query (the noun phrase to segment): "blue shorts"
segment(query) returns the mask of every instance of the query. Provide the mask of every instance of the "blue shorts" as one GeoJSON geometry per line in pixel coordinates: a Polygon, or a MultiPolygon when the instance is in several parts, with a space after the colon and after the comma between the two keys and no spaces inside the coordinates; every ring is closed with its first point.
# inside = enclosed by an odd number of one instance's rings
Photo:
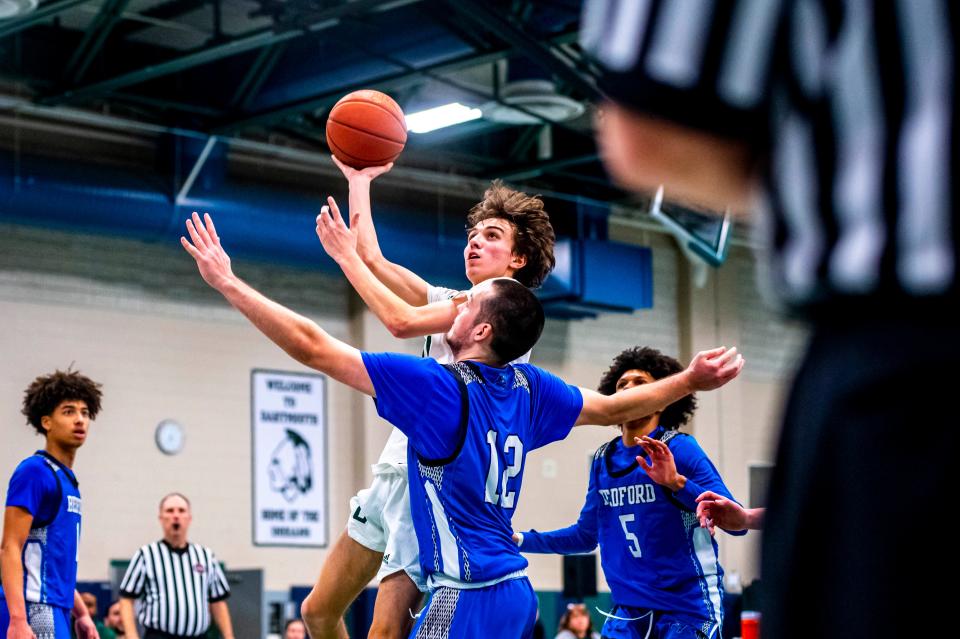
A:
{"type": "Polygon", "coordinates": [[[667,612],[625,606],[615,605],[604,624],[601,635],[605,639],[720,639],[720,630],[715,624],[711,627],[692,625],[688,620],[679,618],[667,612]]]}
{"type": "MultiPolygon", "coordinates": [[[[70,619],[71,611],[65,608],[37,603],[26,603],[28,624],[38,639],[70,639],[70,619]]],[[[0,599],[0,637],[6,638],[10,619],[6,599],[0,599]]]]}
{"type": "Polygon", "coordinates": [[[433,591],[426,606],[419,616],[409,638],[461,639],[483,637],[496,637],[500,639],[524,639],[532,636],[537,610],[537,599],[528,579],[524,577],[505,581],[488,587],[475,589],[459,589],[440,587],[433,591]]]}

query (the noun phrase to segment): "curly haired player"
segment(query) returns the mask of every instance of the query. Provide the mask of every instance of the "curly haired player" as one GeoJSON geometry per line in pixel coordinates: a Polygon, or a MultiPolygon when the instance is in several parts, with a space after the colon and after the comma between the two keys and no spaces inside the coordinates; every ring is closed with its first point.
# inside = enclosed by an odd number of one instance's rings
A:
{"type": "Polygon", "coordinates": [[[81,499],[77,480],[72,470],[77,450],[86,442],[90,423],[99,413],[101,405],[100,385],[78,372],[67,370],[36,378],[26,390],[22,412],[31,426],[46,439],[45,447],[21,462],[12,475],[7,494],[0,559],[0,636],[10,639],[70,639],[70,612],[75,614],[77,635],[81,639],[94,639],[98,636],[94,623],[76,590],[77,560],[81,526],[81,499]]]}
{"type": "MultiPolygon", "coordinates": [[[[571,554],[591,552],[599,543],[603,570],[611,589],[614,606],[603,628],[603,637],[665,639],[712,637],[722,625],[722,570],[718,562],[718,546],[707,530],[698,525],[696,497],[708,489],[732,499],[718,472],[693,437],[679,431],[696,410],[696,399],[691,393],[650,416],[621,424],[622,435],[598,448],[592,464],[586,501],[576,525],[549,532],[528,531],[513,535],[522,552],[571,554]],[[671,453],[677,465],[662,463],[671,453]]],[[[598,391],[609,396],[683,372],[680,362],[651,348],[634,347],[621,352],[601,379],[598,391]]]]}

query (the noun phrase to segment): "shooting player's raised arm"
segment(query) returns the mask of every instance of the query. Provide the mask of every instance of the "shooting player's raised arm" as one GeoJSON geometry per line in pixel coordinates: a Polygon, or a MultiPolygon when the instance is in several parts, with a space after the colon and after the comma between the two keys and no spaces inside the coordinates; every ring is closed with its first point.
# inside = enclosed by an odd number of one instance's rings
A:
{"type": "Polygon", "coordinates": [[[356,237],[358,254],[376,278],[394,293],[410,305],[419,306],[427,303],[427,282],[411,271],[386,259],[380,248],[373,220],[370,196],[370,186],[373,179],[392,169],[393,163],[382,166],[370,167],[360,170],[344,165],[335,156],[331,156],[334,162],[348,180],[349,188],[349,199],[350,227],[356,237]]]}

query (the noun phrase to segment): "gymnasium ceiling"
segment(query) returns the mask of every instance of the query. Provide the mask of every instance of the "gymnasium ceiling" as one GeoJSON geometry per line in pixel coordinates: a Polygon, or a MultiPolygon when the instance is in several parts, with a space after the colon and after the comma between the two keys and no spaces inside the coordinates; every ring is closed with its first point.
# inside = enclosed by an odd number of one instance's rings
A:
{"type": "Polygon", "coordinates": [[[65,109],[109,116],[170,130],[217,136],[222,141],[243,140],[325,154],[324,125],[329,108],[343,95],[358,88],[376,88],[394,96],[407,113],[453,101],[484,109],[482,119],[423,134],[411,134],[401,162],[404,167],[485,180],[499,176],[528,190],[587,198],[600,202],[629,201],[623,192],[611,186],[598,160],[592,133],[593,102],[598,96],[589,66],[577,45],[580,0],[39,0],[38,8],[17,18],[0,20],[0,97],[12,95],[46,115],[65,109]],[[517,78],[546,80],[535,93],[511,102],[517,78]],[[561,112],[571,119],[550,120],[561,112]]]}

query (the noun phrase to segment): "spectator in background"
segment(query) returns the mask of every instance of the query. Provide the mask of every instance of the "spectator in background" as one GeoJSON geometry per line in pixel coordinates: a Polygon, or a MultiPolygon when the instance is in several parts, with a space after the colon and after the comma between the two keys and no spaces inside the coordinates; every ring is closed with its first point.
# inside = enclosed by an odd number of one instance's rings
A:
{"type": "MultiPolygon", "coordinates": [[[[114,633],[114,636],[120,639],[124,639],[125,635],[121,612],[121,608],[119,600],[112,603],[109,607],[106,615],[104,619],[104,625],[114,633]]],[[[103,636],[101,633],[101,639],[103,636]]]]}
{"type": "Polygon", "coordinates": [[[131,639],[140,639],[134,619],[134,599],[143,598],[138,618],[145,628],[144,639],[167,639],[192,638],[206,633],[213,619],[224,639],[234,639],[232,626],[226,602],[230,592],[225,576],[214,554],[209,548],[188,542],[187,536],[192,517],[189,499],[179,493],[170,493],[161,500],[159,518],[163,531],[163,538],[140,548],[133,557],[120,586],[120,607],[125,636],[131,639]]]}
{"type": "Polygon", "coordinates": [[[572,603],[567,606],[566,611],[559,621],[558,632],[555,639],[600,639],[600,635],[593,630],[592,619],[585,604],[581,603],[572,603]]]}
{"type": "Polygon", "coordinates": [[[306,628],[303,621],[300,619],[291,619],[286,622],[283,637],[283,639],[307,639],[307,635],[306,628]]]}

